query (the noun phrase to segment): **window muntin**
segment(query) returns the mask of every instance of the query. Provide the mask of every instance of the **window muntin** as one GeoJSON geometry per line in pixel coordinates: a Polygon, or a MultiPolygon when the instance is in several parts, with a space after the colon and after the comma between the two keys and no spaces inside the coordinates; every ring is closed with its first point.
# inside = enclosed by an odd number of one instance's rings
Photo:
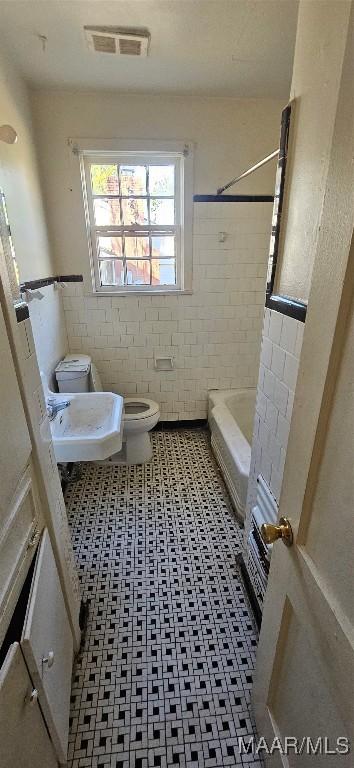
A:
{"type": "Polygon", "coordinates": [[[109,156],[93,155],[84,157],[85,180],[88,221],[90,231],[95,290],[100,291],[127,291],[180,290],[182,286],[182,271],[181,232],[183,228],[183,207],[181,197],[183,182],[183,153],[170,153],[161,156],[154,152],[130,154],[114,153],[109,156]]]}

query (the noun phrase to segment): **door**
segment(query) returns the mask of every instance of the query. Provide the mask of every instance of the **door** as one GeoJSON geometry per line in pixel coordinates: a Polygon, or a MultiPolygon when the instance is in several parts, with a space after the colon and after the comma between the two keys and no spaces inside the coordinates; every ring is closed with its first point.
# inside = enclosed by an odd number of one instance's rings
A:
{"type": "Polygon", "coordinates": [[[40,699],[37,691],[33,687],[18,643],[13,643],[10,647],[0,672],[0,765],[19,768],[29,768],[29,766],[40,766],[44,768],[56,768],[57,764],[51,744],[40,709],[40,699]]]}
{"type": "MultiPolygon", "coordinates": [[[[354,246],[353,242],[336,319],[334,337],[326,372],[319,410],[316,415],[316,402],[322,379],[324,355],[314,355],[316,307],[310,312],[306,323],[280,503],[280,515],[290,519],[294,537],[293,547],[286,547],[280,539],[274,545],[258,652],[254,690],[254,704],[259,734],[265,736],[269,744],[275,736],[304,738],[309,736],[315,743],[319,737],[329,737],[331,749],[336,749],[336,740],[341,737],[351,740],[354,749],[354,603],[353,595],[354,527],[353,501],[354,496],[354,246]]],[[[269,765],[305,766],[333,768],[353,767],[353,754],[295,755],[292,748],[288,757],[269,759],[269,765]]]]}
{"type": "Polygon", "coordinates": [[[0,506],[0,644],[3,638],[26,572],[33,554],[33,546],[36,542],[36,534],[39,534],[42,523],[39,500],[32,463],[32,446],[17,380],[3,314],[0,306],[0,436],[0,471],[1,483],[0,506]]]}
{"type": "Polygon", "coordinates": [[[69,715],[71,680],[73,657],[73,640],[60,583],[48,532],[46,528],[39,549],[22,637],[21,646],[31,677],[39,695],[42,710],[60,763],[66,763],[69,725],[69,715]]]}
{"type": "MultiPolygon", "coordinates": [[[[354,601],[353,597],[354,523],[353,505],[354,493],[354,289],[354,249],[352,245],[329,363],[318,416],[310,422],[307,411],[316,407],[308,394],[311,382],[321,382],[318,360],[313,354],[312,324],[314,320],[310,312],[305,332],[280,505],[280,514],[290,518],[294,536],[293,546],[287,548],[280,539],[274,544],[269,582],[266,595],[257,662],[253,698],[259,735],[265,735],[269,747],[275,736],[279,736],[283,745],[286,737],[311,738],[311,744],[305,742],[303,755],[296,755],[292,746],[287,757],[276,754],[267,760],[270,765],[346,768],[353,767],[353,754],[311,754],[314,748],[324,751],[339,749],[338,738],[350,739],[354,749],[354,601]],[[312,456],[308,453],[310,436],[314,436],[312,456]]],[[[340,748],[346,751],[346,740],[340,748]]]]}
{"type": "Polygon", "coordinates": [[[332,160],[333,170],[325,199],[316,253],[285,466],[279,513],[290,520],[294,538],[292,546],[285,546],[281,538],[274,543],[256,666],[253,699],[259,735],[265,737],[267,744],[262,743],[266,756],[273,741],[273,756],[267,756],[267,764],[292,768],[352,768],[354,744],[354,600],[353,596],[354,546],[354,247],[353,231],[354,207],[351,174],[345,171],[350,165],[351,144],[341,142],[332,160]],[[332,182],[338,172],[340,181],[337,186],[332,182]],[[282,747],[272,740],[279,736],[282,747]],[[352,744],[350,755],[347,740],[352,744]]]}

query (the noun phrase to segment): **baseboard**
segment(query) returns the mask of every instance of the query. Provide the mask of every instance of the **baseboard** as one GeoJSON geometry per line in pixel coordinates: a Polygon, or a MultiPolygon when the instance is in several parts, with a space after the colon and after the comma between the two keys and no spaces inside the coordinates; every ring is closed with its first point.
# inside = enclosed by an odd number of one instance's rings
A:
{"type": "Polygon", "coordinates": [[[186,429],[207,428],[207,419],[192,419],[190,420],[175,420],[177,421],[160,420],[157,424],[152,431],[165,431],[177,429],[186,429]]]}

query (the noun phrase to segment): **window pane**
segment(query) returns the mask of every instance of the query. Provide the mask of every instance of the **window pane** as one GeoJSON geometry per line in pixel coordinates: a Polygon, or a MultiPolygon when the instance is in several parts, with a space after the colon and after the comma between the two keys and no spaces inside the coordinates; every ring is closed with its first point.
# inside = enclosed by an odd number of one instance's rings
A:
{"type": "Polygon", "coordinates": [[[150,285],[150,260],[133,260],[129,259],[127,262],[127,281],[128,285],[150,285]]]}
{"type": "Polygon", "coordinates": [[[114,237],[98,236],[98,254],[99,258],[112,257],[120,257],[123,255],[122,242],[122,237],[114,237]]]}
{"type": "Polygon", "coordinates": [[[148,221],[148,216],[147,201],[142,199],[122,199],[123,218],[123,222],[125,225],[142,224],[146,224],[148,221]]]}
{"type": "Polygon", "coordinates": [[[174,257],[175,253],[175,249],[174,236],[152,236],[152,258],[167,258],[174,257]]]}
{"type": "Polygon", "coordinates": [[[131,237],[127,236],[125,239],[125,254],[127,259],[150,258],[150,252],[149,239],[147,236],[143,236],[131,237]]]}
{"type": "Polygon", "coordinates": [[[107,260],[99,260],[98,265],[99,267],[100,283],[103,286],[124,286],[124,274],[123,261],[115,259],[109,259],[107,260]]]}
{"type": "Polygon", "coordinates": [[[152,166],[149,166],[149,191],[150,195],[163,196],[174,196],[174,165],[168,165],[152,166]]]}
{"type": "Polygon", "coordinates": [[[97,198],[93,200],[95,225],[100,226],[117,225],[121,225],[120,216],[120,204],[119,199],[111,198],[97,198]]]}
{"type": "Polygon", "coordinates": [[[93,194],[119,194],[118,176],[117,167],[115,164],[91,164],[91,182],[93,194]]]}
{"type": "Polygon", "coordinates": [[[121,165],[120,168],[121,190],[121,194],[126,196],[135,195],[147,195],[146,184],[146,166],[126,165],[121,165]]]}
{"type": "Polygon", "coordinates": [[[174,200],[166,199],[150,199],[150,218],[152,224],[160,224],[167,225],[174,224],[175,219],[174,210],[174,200]]]}
{"type": "Polygon", "coordinates": [[[175,259],[152,259],[151,263],[152,269],[152,285],[176,285],[176,264],[175,259]]]}

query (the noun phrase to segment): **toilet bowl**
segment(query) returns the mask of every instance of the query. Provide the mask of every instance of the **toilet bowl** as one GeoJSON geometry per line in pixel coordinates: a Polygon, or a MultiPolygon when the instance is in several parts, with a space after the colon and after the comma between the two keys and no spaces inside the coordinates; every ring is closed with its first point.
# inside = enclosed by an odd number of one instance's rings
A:
{"type": "MultiPolygon", "coordinates": [[[[152,457],[152,446],[149,433],[158,422],[160,416],[158,404],[151,400],[143,398],[126,397],[124,401],[123,434],[123,448],[121,454],[125,452],[124,463],[128,465],[139,464],[149,461],[152,457]]],[[[113,462],[120,454],[116,454],[111,459],[113,462]]]]}
{"type": "MultiPolygon", "coordinates": [[[[137,397],[124,397],[123,433],[123,445],[121,451],[109,457],[104,463],[129,465],[142,464],[152,459],[152,446],[149,433],[158,422],[160,417],[159,406],[156,402],[146,398],[137,397]]],[[[96,367],[89,356],[73,354],[66,357],[57,367],[55,373],[60,392],[69,392],[68,386],[75,387],[75,391],[82,391],[77,388],[83,387],[83,391],[99,392],[104,390],[96,367]]]]}

